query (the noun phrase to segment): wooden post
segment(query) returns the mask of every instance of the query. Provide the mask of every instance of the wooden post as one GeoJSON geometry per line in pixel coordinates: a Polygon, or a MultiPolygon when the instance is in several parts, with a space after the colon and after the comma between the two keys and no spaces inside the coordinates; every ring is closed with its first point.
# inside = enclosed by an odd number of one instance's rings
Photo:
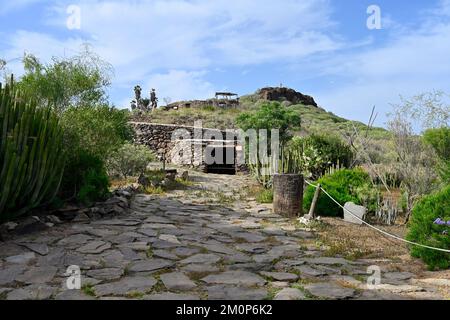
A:
{"type": "Polygon", "coordinates": [[[318,184],[313,198],[309,212],[309,214],[308,214],[311,219],[315,219],[315,210],[318,199],[320,195],[321,190],[321,186],[322,185],[318,184]]]}
{"type": "Polygon", "coordinates": [[[303,176],[296,174],[275,174],[273,177],[273,187],[274,195],[273,208],[275,213],[290,218],[297,217],[302,214],[303,196],[303,176]]]}
{"type": "Polygon", "coordinates": [[[165,151],[162,156],[163,171],[165,172],[166,170],[166,158],[165,151]]]}

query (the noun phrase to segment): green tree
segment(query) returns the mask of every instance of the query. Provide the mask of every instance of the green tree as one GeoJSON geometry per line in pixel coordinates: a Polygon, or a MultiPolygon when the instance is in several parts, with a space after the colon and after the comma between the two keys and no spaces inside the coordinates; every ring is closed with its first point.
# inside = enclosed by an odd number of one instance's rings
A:
{"type": "Polygon", "coordinates": [[[431,92],[427,92],[408,98],[401,97],[401,104],[393,104],[394,110],[391,116],[401,116],[401,118],[406,120],[415,126],[417,125],[425,130],[429,128],[438,128],[448,126],[450,121],[450,102],[449,100],[450,96],[442,91],[435,91],[431,92]]]}
{"type": "Polygon", "coordinates": [[[113,71],[112,66],[102,60],[86,46],[79,54],[69,58],[53,58],[51,63],[47,64],[41,63],[36,56],[29,54],[24,57],[23,62],[25,73],[21,78],[18,84],[21,90],[34,96],[38,103],[51,106],[60,113],[64,111],[71,106],[95,105],[107,102],[107,96],[106,91],[111,82],[113,71]]]}
{"type": "Polygon", "coordinates": [[[426,143],[433,147],[439,159],[437,169],[444,183],[449,184],[450,182],[450,127],[443,127],[438,129],[428,129],[424,134],[423,138],[426,143]]]}
{"type": "Polygon", "coordinates": [[[68,153],[75,153],[79,150],[83,150],[105,161],[111,152],[115,151],[119,148],[132,137],[132,128],[128,125],[129,115],[128,110],[122,110],[106,105],[99,105],[97,106],[89,106],[69,107],[61,116],[61,120],[65,133],[66,144],[69,148],[68,153]]]}
{"type": "Polygon", "coordinates": [[[287,109],[277,102],[262,104],[261,108],[254,112],[246,112],[239,115],[236,121],[237,125],[244,131],[251,129],[259,130],[264,129],[268,130],[275,129],[279,129],[280,140],[281,144],[287,142],[292,136],[289,129],[296,128],[300,128],[301,122],[299,114],[291,110],[287,109]]]}
{"type": "Polygon", "coordinates": [[[409,221],[412,210],[421,197],[434,191],[439,187],[438,181],[439,181],[435,168],[436,161],[434,153],[431,147],[423,142],[421,138],[414,133],[414,121],[423,121],[426,123],[439,122],[441,118],[445,117],[445,110],[443,110],[440,117],[430,114],[428,110],[433,110],[431,102],[422,108],[420,98],[415,105],[407,100],[403,105],[394,106],[394,111],[390,116],[388,123],[388,127],[392,135],[392,144],[396,159],[392,164],[401,182],[401,188],[403,189],[406,201],[406,216],[405,223],[409,221]]]}

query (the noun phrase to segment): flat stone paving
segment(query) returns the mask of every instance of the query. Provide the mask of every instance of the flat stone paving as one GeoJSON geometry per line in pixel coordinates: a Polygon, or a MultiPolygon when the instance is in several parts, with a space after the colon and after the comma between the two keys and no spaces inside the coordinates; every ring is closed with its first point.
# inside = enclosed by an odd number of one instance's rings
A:
{"type": "Polygon", "coordinates": [[[105,220],[60,225],[46,231],[21,237],[0,244],[0,299],[54,299],[58,300],[111,299],[179,300],[210,299],[285,299],[290,300],[313,299],[447,299],[450,285],[442,279],[419,279],[414,274],[402,272],[386,272],[379,287],[370,290],[367,286],[367,271],[370,261],[349,261],[341,257],[325,257],[322,250],[308,244],[316,237],[310,230],[303,229],[295,222],[273,214],[269,206],[259,205],[246,195],[247,177],[190,173],[197,183],[187,190],[172,192],[162,196],[136,195],[126,216],[105,220]],[[66,269],[73,264],[81,268],[82,290],[68,290],[66,269]]]}

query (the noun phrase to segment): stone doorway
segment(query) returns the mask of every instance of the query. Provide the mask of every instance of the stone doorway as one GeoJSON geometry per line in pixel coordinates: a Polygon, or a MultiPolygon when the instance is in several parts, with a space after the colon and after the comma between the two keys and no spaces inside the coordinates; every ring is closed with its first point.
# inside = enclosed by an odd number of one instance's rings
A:
{"type": "MultiPolygon", "coordinates": [[[[232,175],[236,175],[236,164],[235,166],[236,158],[236,149],[234,145],[230,146],[215,146],[207,146],[205,151],[207,156],[210,156],[217,160],[213,164],[205,164],[205,170],[204,168],[205,173],[219,174],[232,175]],[[232,159],[231,164],[230,159],[232,159]]],[[[207,163],[213,162],[211,161],[207,161],[207,163]]]]}

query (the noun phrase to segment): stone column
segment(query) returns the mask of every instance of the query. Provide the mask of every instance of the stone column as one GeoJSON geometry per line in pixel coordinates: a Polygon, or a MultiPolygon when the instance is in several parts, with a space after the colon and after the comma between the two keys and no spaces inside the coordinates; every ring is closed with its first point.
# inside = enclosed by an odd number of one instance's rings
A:
{"type": "Polygon", "coordinates": [[[303,176],[296,174],[275,174],[273,178],[273,190],[274,196],[273,205],[274,213],[290,218],[298,217],[298,216],[302,215],[303,195],[303,176]]]}

